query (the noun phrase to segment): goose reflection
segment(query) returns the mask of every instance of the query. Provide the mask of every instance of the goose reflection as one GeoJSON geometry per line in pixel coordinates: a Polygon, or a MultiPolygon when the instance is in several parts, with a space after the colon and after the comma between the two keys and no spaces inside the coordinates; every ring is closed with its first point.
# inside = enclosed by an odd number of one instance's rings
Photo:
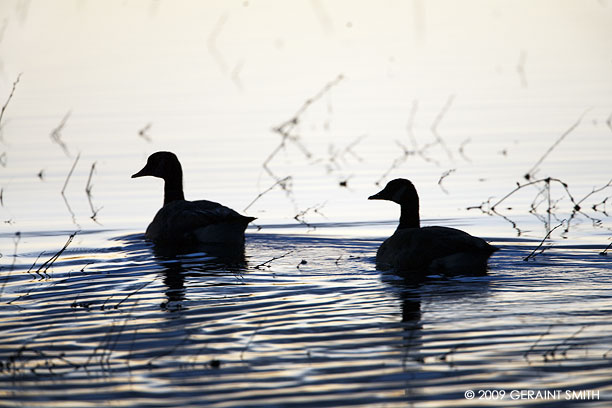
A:
{"type": "Polygon", "coordinates": [[[209,246],[194,248],[189,248],[194,252],[172,252],[158,246],[154,246],[153,251],[156,262],[163,267],[163,281],[166,287],[165,293],[167,300],[160,305],[162,309],[172,312],[183,310],[187,291],[185,280],[189,277],[196,279],[204,277],[243,274],[246,270],[247,264],[243,248],[230,248],[223,246],[213,247],[209,246]]]}
{"type": "MultiPolygon", "coordinates": [[[[388,288],[394,292],[394,296],[399,302],[400,319],[397,323],[401,328],[403,355],[403,364],[406,374],[412,375],[416,372],[422,371],[426,360],[442,361],[453,365],[448,358],[449,353],[462,347],[463,343],[449,344],[449,352],[437,354],[431,354],[424,339],[428,334],[428,330],[423,328],[428,310],[434,311],[449,305],[448,310],[454,314],[471,313],[475,305],[479,305],[488,294],[490,280],[486,278],[467,278],[462,280],[443,278],[433,281],[416,283],[405,280],[386,280],[383,275],[383,280],[388,284],[388,288]]],[[[413,389],[409,392],[413,394],[418,391],[413,389]]],[[[441,328],[433,328],[434,331],[441,328]]]]}

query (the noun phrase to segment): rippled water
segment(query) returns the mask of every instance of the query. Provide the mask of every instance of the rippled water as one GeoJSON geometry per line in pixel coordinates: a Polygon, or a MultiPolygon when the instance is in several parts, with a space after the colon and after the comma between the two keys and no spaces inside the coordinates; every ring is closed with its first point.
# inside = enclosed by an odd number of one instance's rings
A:
{"type": "MultiPolygon", "coordinates": [[[[3,286],[2,323],[2,394],[6,400],[26,406],[49,406],[60,401],[69,405],[158,406],[383,406],[472,404],[463,397],[467,389],[526,389],[600,390],[600,407],[609,403],[612,344],[610,313],[612,278],[608,259],[599,255],[600,247],[562,247],[533,263],[521,260],[535,244],[525,240],[502,243],[503,250],[492,257],[490,275],[477,278],[435,279],[418,286],[407,285],[394,275],[377,272],[372,261],[379,239],[288,234],[279,232],[249,233],[245,264],[220,264],[200,253],[172,258],[157,257],[139,234],[118,236],[114,232],[90,231],[98,239],[107,238],[103,247],[70,246],[49,269],[41,266],[52,250],[35,261],[39,253],[21,253],[3,286]]],[[[65,233],[47,237],[56,243],[65,233]]],[[[81,235],[82,244],[88,243],[88,233],[81,235]]],[[[521,406],[536,402],[521,400],[521,406]]]]}
{"type": "Polygon", "coordinates": [[[389,2],[379,7],[343,2],[186,2],[53,2],[2,2],[0,36],[0,101],[4,102],[19,71],[23,73],[1,123],[0,189],[0,405],[32,407],[73,406],[353,407],[454,406],[566,406],[579,403],[604,407],[612,404],[612,277],[609,210],[612,140],[612,82],[609,75],[612,9],[605,3],[491,2],[389,2]],[[487,277],[433,277],[418,286],[374,267],[375,250],[397,225],[397,206],[365,199],[393,177],[410,177],[419,189],[423,224],[459,227],[502,248],[491,257],[487,277]],[[175,150],[184,165],[186,198],[216,200],[257,219],[248,230],[244,259],[222,260],[203,253],[174,256],[157,252],[142,235],[162,201],[160,180],[129,178],[155,150],[175,150]],[[278,126],[295,116],[297,125],[283,145],[278,126]],[[494,208],[490,207],[520,184],[529,170],[535,185],[522,187],[494,208]],[[549,397],[529,398],[529,391],[549,392],[549,397]],[[55,129],[66,148],[49,137],[55,129]],[[285,190],[276,181],[287,178],[285,190]]]}

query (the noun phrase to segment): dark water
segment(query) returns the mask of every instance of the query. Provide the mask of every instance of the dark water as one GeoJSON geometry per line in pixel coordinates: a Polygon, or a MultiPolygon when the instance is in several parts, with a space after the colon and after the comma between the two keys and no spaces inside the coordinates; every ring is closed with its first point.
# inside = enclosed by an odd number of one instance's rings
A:
{"type": "MultiPolygon", "coordinates": [[[[201,406],[233,407],[250,406],[439,406],[484,404],[538,406],[544,403],[567,407],[566,390],[599,392],[590,406],[608,406],[612,400],[611,264],[600,246],[558,246],[529,262],[521,261],[538,243],[524,239],[492,242],[503,248],[492,257],[489,277],[436,279],[416,286],[375,270],[373,259],[379,240],[352,236],[333,237],[311,234],[289,234],[273,231],[248,233],[245,263],[221,263],[201,253],[169,258],[155,254],[139,234],[121,236],[112,231],[81,232],[82,243],[107,241],[105,246],[69,246],[48,269],[40,266],[54,253],[20,253],[4,278],[0,319],[3,334],[1,384],[3,404],[18,406],[201,406]],[[512,390],[563,390],[557,400],[511,399],[512,390]],[[466,390],[504,390],[503,401],[465,399],[466,390]]],[[[69,237],[60,231],[46,238],[58,243],[69,237]]]]}

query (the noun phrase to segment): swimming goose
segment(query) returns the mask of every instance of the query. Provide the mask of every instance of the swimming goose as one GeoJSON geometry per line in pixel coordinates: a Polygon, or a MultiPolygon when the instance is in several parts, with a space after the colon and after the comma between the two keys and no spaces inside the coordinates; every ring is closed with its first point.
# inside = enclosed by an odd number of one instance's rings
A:
{"type": "Polygon", "coordinates": [[[164,205],[157,213],[145,233],[146,238],[158,245],[175,247],[196,246],[200,244],[227,245],[244,245],[244,232],[248,224],[256,218],[244,216],[229,208],[218,203],[204,200],[192,201],[185,201],[182,183],[182,167],[176,155],[170,152],[160,151],[150,155],[144,168],[130,177],[135,178],[147,175],[164,179],[164,205]]]}
{"type": "Polygon", "coordinates": [[[415,279],[421,279],[429,274],[436,273],[448,275],[486,275],[487,261],[490,255],[498,249],[480,238],[475,237],[461,230],[442,226],[420,227],[419,204],[419,199],[415,186],[407,179],[396,179],[389,182],[382,191],[369,197],[370,200],[387,200],[395,202],[401,206],[401,213],[399,225],[393,235],[384,241],[377,251],[376,260],[377,266],[381,269],[394,269],[404,276],[415,279]]]}

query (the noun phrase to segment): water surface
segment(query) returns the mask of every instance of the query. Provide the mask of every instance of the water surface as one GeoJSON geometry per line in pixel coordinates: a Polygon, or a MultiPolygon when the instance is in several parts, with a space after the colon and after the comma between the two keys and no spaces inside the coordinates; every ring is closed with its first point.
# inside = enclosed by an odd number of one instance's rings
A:
{"type": "Polygon", "coordinates": [[[23,73],[2,119],[0,237],[0,405],[46,407],[57,406],[382,407],[421,406],[568,406],[566,392],[581,392],[589,406],[608,406],[612,398],[612,357],[610,237],[610,153],[612,149],[611,10],[607,2],[461,2],[387,2],[378,6],[338,2],[180,2],[55,2],[5,1],[0,8],[0,101],[5,101],[19,73],[23,73]],[[420,192],[422,224],[461,228],[502,248],[492,256],[487,277],[434,277],[417,286],[374,267],[376,249],[394,230],[399,212],[396,204],[366,200],[393,177],[412,178],[420,192]],[[174,150],[184,165],[186,198],[215,200],[257,219],[248,230],[244,259],[225,261],[204,253],[167,256],[146,243],[142,233],[163,201],[160,180],[130,178],[156,150],[174,150]],[[560,391],[559,398],[511,398],[529,390],[560,391]],[[498,399],[478,399],[482,390],[496,390],[498,399]],[[528,179],[533,182],[493,205],[528,179]]]}

